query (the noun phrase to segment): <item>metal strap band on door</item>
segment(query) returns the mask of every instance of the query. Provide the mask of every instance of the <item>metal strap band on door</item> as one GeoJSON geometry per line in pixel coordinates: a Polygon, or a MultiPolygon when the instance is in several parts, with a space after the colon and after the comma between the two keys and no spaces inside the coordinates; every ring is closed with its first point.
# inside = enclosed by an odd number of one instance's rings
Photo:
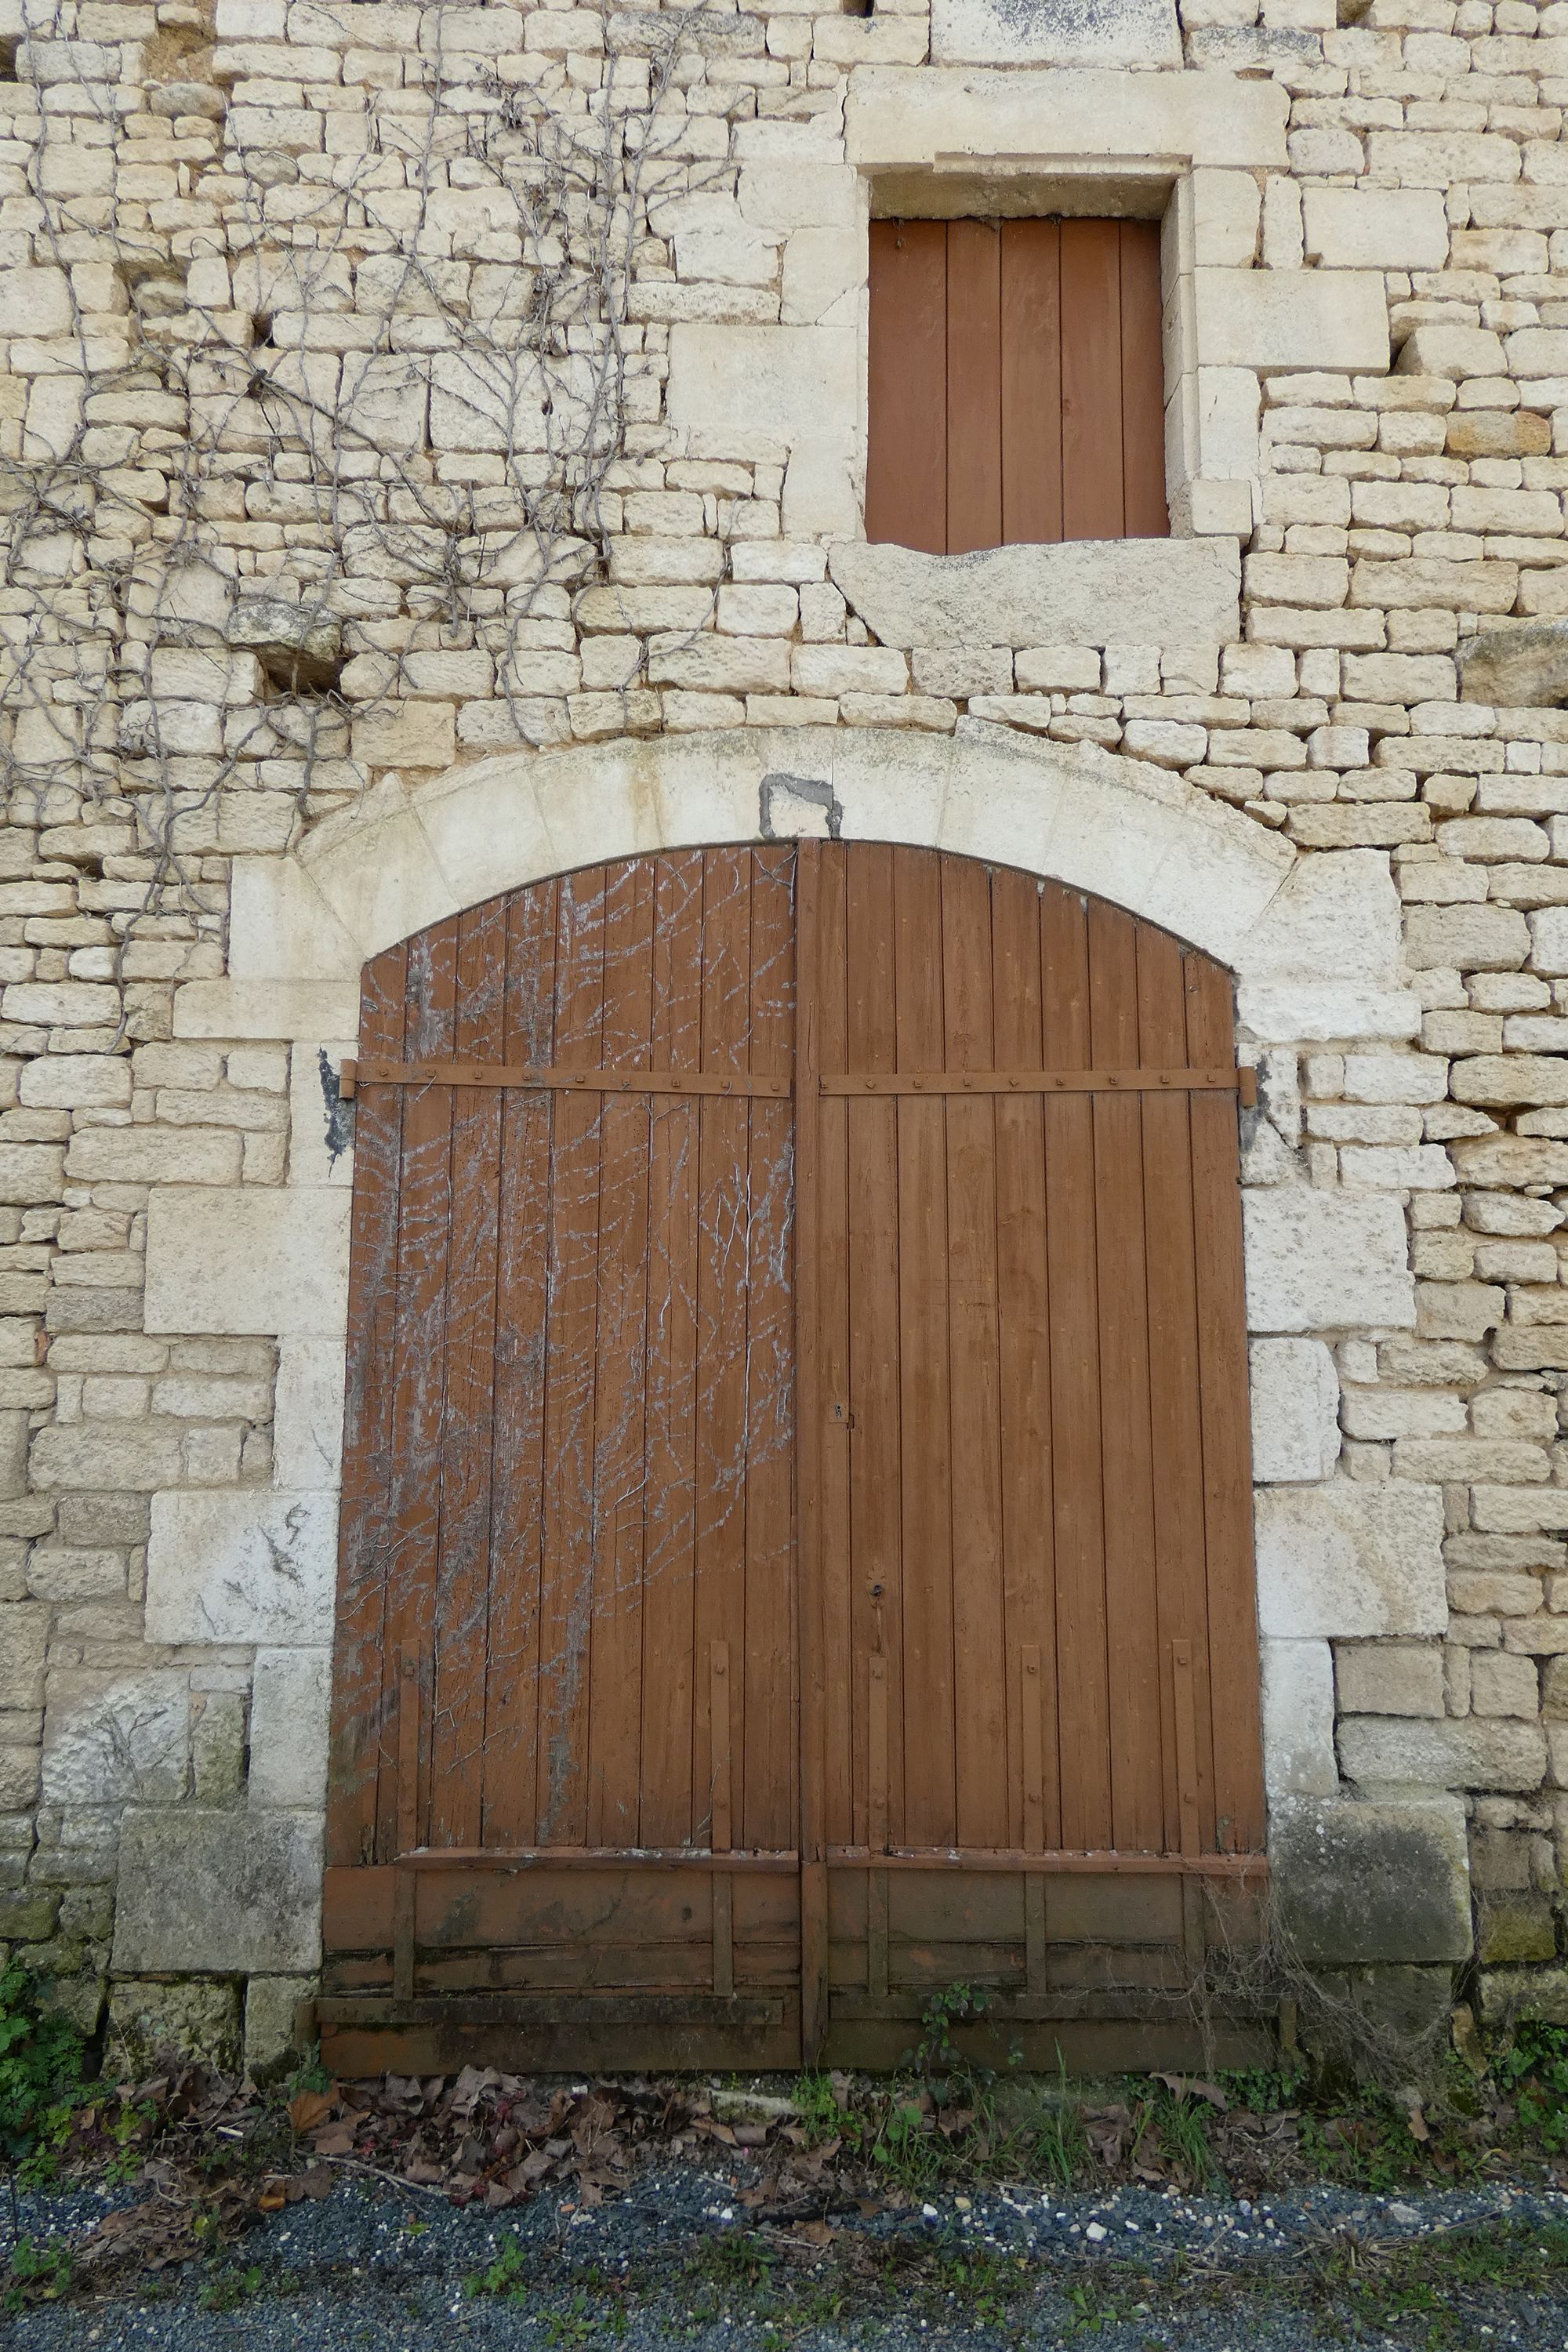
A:
{"type": "Polygon", "coordinates": [[[827,1096],[984,1095],[1035,1095],[1082,1093],[1237,1092],[1245,1107],[1256,1104],[1257,1071],[1247,1066],[1237,1068],[1089,1070],[953,1071],[823,1074],[819,1091],[827,1096]]]}
{"type": "MultiPolygon", "coordinates": [[[[634,1095],[789,1097],[794,1087],[788,1076],[768,1074],[623,1070],[475,1063],[439,1059],[406,1063],[344,1059],[340,1071],[340,1095],[352,1101],[363,1086],[479,1087],[634,1095]]],[[[1232,1092],[1249,1108],[1257,1102],[1256,1069],[1239,1068],[940,1072],[822,1073],[817,1083],[824,1096],[1045,1095],[1087,1093],[1232,1092]]]]}
{"type": "Polygon", "coordinates": [[[528,1089],[602,1094],[789,1097],[793,1088],[788,1075],[573,1068],[527,1065],[490,1065],[438,1058],[409,1063],[345,1059],[341,1066],[339,1086],[342,1099],[353,1100],[361,1087],[368,1085],[528,1089]]]}

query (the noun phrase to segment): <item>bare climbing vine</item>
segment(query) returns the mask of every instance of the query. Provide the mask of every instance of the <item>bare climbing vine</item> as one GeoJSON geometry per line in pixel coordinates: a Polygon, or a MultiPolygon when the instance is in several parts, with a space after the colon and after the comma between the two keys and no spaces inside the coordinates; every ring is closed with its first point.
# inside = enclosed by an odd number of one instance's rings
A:
{"type": "Polygon", "coordinates": [[[111,940],[102,978],[161,980],[219,970],[225,908],[217,856],[283,847],[298,827],[362,793],[373,770],[448,764],[431,711],[463,708],[472,753],[563,740],[575,599],[606,577],[635,424],[658,419],[662,358],[633,298],[639,277],[671,277],[658,211],[725,171],[733,124],[710,109],[694,142],[685,95],[725,25],[702,8],[603,16],[603,57],[488,54],[471,39],[478,10],[435,0],[395,88],[365,90],[348,152],[290,152],[262,110],[229,106],[207,1],[159,8],[142,111],[125,116],[110,51],[73,37],[67,0],[15,50],[14,72],[40,102],[13,118],[30,140],[35,267],[22,276],[37,315],[0,435],[0,761],[11,824],[43,829],[38,852],[97,869],[111,940]],[[179,207],[121,200],[136,172],[141,143],[199,205],[195,226],[156,226],[179,207]]]}

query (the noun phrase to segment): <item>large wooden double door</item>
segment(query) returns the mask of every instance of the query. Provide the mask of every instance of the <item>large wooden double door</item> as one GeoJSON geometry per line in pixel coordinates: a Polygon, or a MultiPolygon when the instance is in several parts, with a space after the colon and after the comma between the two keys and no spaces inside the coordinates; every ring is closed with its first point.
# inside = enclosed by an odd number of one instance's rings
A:
{"type": "Polygon", "coordinates": [[[1220,967],[1127,914],[1013,871],[901,847],[812,843],[676,852],[576,873],[494,899],[384,953],[365,969],[357,1102],[348,1406],[321,2023],[327,2063],[342,2072],[440,2070],[470,2057],[525,2067],[896,2063],[936,1992],[963,1983],[986,1999],[977,2035],[1038,2063],[1119,2064],[1194,2054],[1191,1987],[1215,1939],[1244,1934],[1261,1876],[1262,1819],[1230,982],[1220,967]]]}

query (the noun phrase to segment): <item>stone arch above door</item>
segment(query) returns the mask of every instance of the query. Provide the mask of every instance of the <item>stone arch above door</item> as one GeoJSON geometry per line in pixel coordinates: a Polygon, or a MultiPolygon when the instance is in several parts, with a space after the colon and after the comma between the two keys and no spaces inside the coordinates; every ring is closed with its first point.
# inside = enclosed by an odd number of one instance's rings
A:
{"type": "MultiPolygon", "coordinates": [[[[271,1484],[212,1496],[175,1489],[153,1497],[147,1624],[156,1640],[202,1643],[224,1637],[310,1649],[330,1640],[339,1480],[334,1450],[347,1320],[350,1125],[335,1109],[337,1061],[354,1051],[362,965],[394,941],[520,883],[645,849],[824,834],[950,849],[1054,878],[1143,917],[1215,957],[1236,975],[1239,1057],[1265,1065],[1245,1182],[1248,1329],[1279,1377],[1295,1393],[1308,1356],[1337,1398],[1329,1341],[1411,1329],[1415,1311],[1404,1209],[1397,1194],[1310,1182],[1298,1155],[1289,1086],[1273,1103],[1269,1052],[1285,1084],[1304,1045],[1403,1045],[1419,1031],[1419,1000],[1403,985],[1397,894],[1384,851],[1297,852],[1265,827],[1145,763],[989,730],[942,741],[889,730],[800,729],[628,741],[488,761],[410,788],[392,778],[284,855],[234,859],[229,977],[181,983],[173,1008],[176,1037],[285,1043],[292,1048],[291,1136],[285,1181],[232,1187],[155,1185],[149,1204],[145,1328],[152,1332],[274,1335],[279,1342],[277,1453],[271,1484]],[[258,1588],[235,1601],[234,1560],[262,1557],[286,1534],[301,1568],[284,1618],[258,1588]]],[[[1393,1532],[1403,1561],[1399,1608],[1442,1609],[1441,1525],[1426,1525],[1426,1489],[1400,1494],[1336,1475],[1337,1430],[1319,1458],[1274,1472],[1295,1484],[1261,1489],[1258,1585],[1265,1661],[1265,1756],[1273,1805],[1282,1799],[1375,1826],[1381,1810],[1337,1797],[1330,1640],[1356,1628],[1393,1532]],[[1412,1523],[1392,1532],[1382,1519],[1401,1500],[1412,1523]]]]}

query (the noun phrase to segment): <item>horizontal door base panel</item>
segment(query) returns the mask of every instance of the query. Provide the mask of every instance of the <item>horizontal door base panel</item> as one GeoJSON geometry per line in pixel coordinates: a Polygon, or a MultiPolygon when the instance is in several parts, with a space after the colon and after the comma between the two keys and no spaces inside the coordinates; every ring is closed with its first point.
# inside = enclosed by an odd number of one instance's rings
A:
{"type": "MultiPolygon", "coordinates": [[[[970,2063],[1002,2070],[1094,2076],[1163,2069],[1183,2072],[1267,2066],[1278,2063],[1278,2042],[1268,2027],[1216,2023],[1211,2030],[1187,2021],[1067,2021],[949,2026],[952,2040],[970,2063]]],[[[820,2063],[880,2073],[897,2072],[907,2063],[920,2035],[900,2021],[868,2021],[829,2023],[820,2063]]]]}
{"type": "Polygon", "coordinates": [[[627,2073],[794,2068],[800,2063],[799,2009],[796,1997],[717,1996],[682,1993],[662,1995],[446,1997],[400,2001],[323,1998],[314,2005],[323,2064],[343,2080],[391,2073],[425,2074],[455,2073],[466,2064],[492,2065],[513,2074],[591,2071],[627,2073]]]}

